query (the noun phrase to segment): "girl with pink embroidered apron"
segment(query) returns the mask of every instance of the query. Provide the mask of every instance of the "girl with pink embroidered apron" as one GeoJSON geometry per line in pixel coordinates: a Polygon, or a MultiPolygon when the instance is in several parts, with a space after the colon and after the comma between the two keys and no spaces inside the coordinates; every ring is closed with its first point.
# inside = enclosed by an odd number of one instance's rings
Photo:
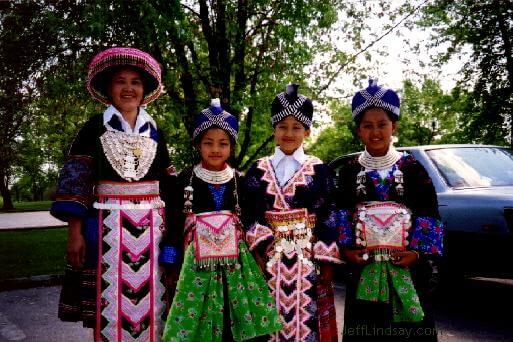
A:
{"type": "MultiPolygon", "coordinates": [[[[94,57],[89,67],[88,88],[93,98],[109,106],[104,113],[90,119],[79,132],[72,145],[68,159],[60,173],[56,197],[51,209],[53,215],[69,222],[68,259],[59,306],[59,317],[66,321],[83,321],[84,326],[94,328],[94,341],[159,341],[162,334],[165,290],[159,261],[161,236],[164,230],[164,204],[160,196],[160,188],[170,181],[173,173],[163,135],[152,118],[142,106],[156,99],[161,91],[160,66],[150,55],[134,48],[109,48],[94,57]]],[[[174,253],[167,249],[168,259],[174,253]]]]}
{"type": "Polygon", "coordinates": [[[345,165],[340,171],[338,202],[340,209],[338,213],[341,228],[340,241],[350,272],[347,282],[343,337],[343,341],[364,340],[389,341],[432,341],[438,339],[428,297],[430,264],[442,254],[442,230],[435,191],[427,172],[412,156],[396,151],[391,142],[399,117],[399,98],[394,91],[379,86],[372,79],[368,88],[358,91],[353,98],[353,117],[357,126],[357,132],[365,146],[365,151],[345,165]]]}
{"type": "Polygon", "coordinates": [[[212,106],[202,111],[196,118],[194,136],[194,142],[203,160],[191,170],[182,172],[178,179],[178,189],[170,211],[169,237],[174,236],[174,245],[183,247],[183,261],[174,299],[167,320],[163,341],[243,341],[274,332],[281,328],[279,316],[262,273],[246,246],[240,216],[239,195],[240,175],[226,163],[236,141],[238,126],[236,118],[222,109],[218,100],[212,100],[212,106]]]}
{"type": "Polygon", "coordinates": [[[338,234],[333,197],[333,181],[329,168],[316,157],[305,154],[302,145],[303,139],[309,135],[312,122],[313,108],[312,102],[304,96],[297,93],[298,85],[289,85],[286,92],[278,94],[272,105],[272,122],[277,146],[273,156],[261,158],[250,169],[246,175],[244,193],[244,220],[248,229],[246,239],[251,250],[255,253],[258,260],[262,260],[261,267],[265,270],[276,304],[285,322],[282,331],[268,336],[271,341],[337,341],[338,337],[332,283],[332,265],[340,263],[339,249],[337,245],[338,234]]]}

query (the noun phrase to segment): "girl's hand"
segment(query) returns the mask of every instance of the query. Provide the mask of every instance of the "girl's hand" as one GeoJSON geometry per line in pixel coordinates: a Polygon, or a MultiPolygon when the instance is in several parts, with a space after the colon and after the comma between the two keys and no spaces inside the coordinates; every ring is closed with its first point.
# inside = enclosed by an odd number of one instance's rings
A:
{"type": "Polygon", "coordinates": [[[73,267],[78,268],[82,268],[85,262],[86,248],[85,240],[81,232],[82,219],[74,217],[69,220],[68,240],[66,252],[68,261],[73,267]]]}
{"type": "Polygon", "coordinates": [[[369,263],[368,252],[366,249],[344,249],[343,252],[345,256],[346,259],[351,263],[358,265],[365,265],[369,263]],[[364,257],[365,254],[367,254],[367,258],[364,257]]]}
{"type": "Polygon", "coordinates": [[[417,261],[418,257],[418,253],[417,253],[413,251],[403,251],[401,252],[395,252],[391,254],[392,260],[392,264],[405,268],[408,267],[416,261],[417,261]]]}

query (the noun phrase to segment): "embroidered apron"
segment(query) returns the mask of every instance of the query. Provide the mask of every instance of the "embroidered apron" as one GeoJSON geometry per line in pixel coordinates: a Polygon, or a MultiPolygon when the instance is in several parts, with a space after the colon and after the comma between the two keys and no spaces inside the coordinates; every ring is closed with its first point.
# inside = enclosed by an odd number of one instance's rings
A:
{"type": "Polygon", "coordinates": [[[187,341],[222,342],[224,333],[229,329],[235,341],[241,341],[272,333],[281,329],[280,319],[267,285],[259,268],[242,238],[238,217],[230,211],[218,211],[196,214],[192,213],[187,215],[185,224],[186,240],[185,255],[175,296],[167,320],[162,341],[187,341]],[[230,324],[226,326],[228,314],[230,324]]]}
{"type": "Polygon", "coordinates": [[[364,266],[362,270],[359,284],[357,290],[357,298],[362,300],[392,303],[393,317],[393,322],[408,321],[422,321],[424,314],[419,299],[413,284],[409,270],[392,264],[391,259],[391,253],[395,251],[405,251],[408,244],[407,236],[411,225],[411,213],[404,205],[393,202],[366,202],[357,206],[356,219],[356,244],[367,248],[371,254],[372,262],[364,266]]]}
{"type": "Polygon", "coordinates": [[[241,233],[239,221],[236,215],[229,211],[218,211],[216,212],[208,212],[197,214],[188,214],[186,220],[186,227],[188,238],[187,244],[193,241],[195,252],[195,265],[200,268],[210,268],[219,265],[232,265],[236,263],[238,259],[239,250],[238,245],[241,233]]]}
{"type": "Polygon", "coordinates": [[[95,188],[99,199],[93,206],[99,210],[99,224],[100,234],[97,291],[97,316],[95,334],[95,341],[105,340],[110,341],[160,341],[163,325],[162,317],[165,306],[163,300],[165,289],[161,281],[162,275],[158,260],[159,245],[164,227],[164,205],[159,196],[159,183],[155,181],[130,183],[102,182],[95,188]]]}

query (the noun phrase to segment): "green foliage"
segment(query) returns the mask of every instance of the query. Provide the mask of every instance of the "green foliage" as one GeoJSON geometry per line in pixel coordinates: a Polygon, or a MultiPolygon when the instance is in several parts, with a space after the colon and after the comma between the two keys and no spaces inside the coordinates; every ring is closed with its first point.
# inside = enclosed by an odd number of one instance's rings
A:
{"type": "Polygon", "coordinates": [[[438,81],[429,79],[425,79],[423,83],[418,86],[409,80],[404,81],[401,93],[401,118],[399,122],[398,135],[398,146],[404,146],[423,145],[443,143],[468,143],[467,137],[464,132],[464,118],[468,110],[469,98],[469,94],[465,91],[458,87],[454,88],[450,94],[444,93],[438,81]]]}
{"type": "MultiPolygon", "coordinates": [[[[8,97],[11,107],[17,110],[21,119],[2,145],[10,147],[12,158],[6,161],[6,184],[18,177],[17,186],[25,190],[43,182],[41,174],[61,166],[73,137],[88,118],[102,112],[102,106],[92,101],[85,89],[87,64],[98,51],[111,46],[133,46],[148,52],[161,63],[165,94],[147,108],[167,137],[173,162],[180,169],[192,163],[196,158],[190,142],[194,114],[209,104],[210,98],[220,96],[224,108],[240,118],[241,131],[235,158],[235,165],[246,166],[255,158],[270,151],[273,146],[269,141],[272,131],[269,121],[270,102],[286,83],[300,81],[304,94],[312,96],[321,82],[313,82],[313,89],[304,81],[310,77],[304,70],[314,59],[318,53],[333,54],[334,58],[327,64],[315,69],[315,79],[322,80],[328,68],[347,61],[342,51],[335,52],[331,41],[326,39],[333,30],[339,12],[351,7],[341,0],[248,1],[220,0],[214,3],[203,0],[195,2],[160,0],[143,0],[139,1],[105,0],[90,2],[80,0],[72,2],[56,2],[38,1],[27,3],[16,1],[9,3],[6,11],[1,13],[0,40],[6,48],[1,61],[6,68],[14,67],[16,84],[33,84],[33,94],[27,103],[14,102],[8,97]],[[19,58],[19,51],[28,52],[19,58]]],[[[360,28],[366,26],[357,17],[347,16],[345,28],[356,22],[360,28]]],[[[359,34],[350,37],[358,46],[359,34]]],[[[45,179],[55,179],[55,174],[49,173],[45,179]]]]}
{"type": "Polygon", "coordinates": [[[363,147],[355,132],[355,126],[352,119],[351,111],[351,107],[336,101],[330,102],[331,117],[333,124],[329,127],[324,129],[319,135],[313,144],[308,148],[308,152],[320,158],[325,162],[329,162],[339,156],[349,153],[361,151],[363,147]]]}
{"type": "Polygon", "coordinates": [[[466,48],[470,48],[470,58],[463,68],[464,82],[467,86],[473,86],[473,91],[469,100],[467,113],[462,119],[464,123],[464,135],[471,141],[495,144],[513,144],[511,125],[513,106],[513,1],[485,0],[479,1],[465,0],[459,1],[437,0],[431,2],[425,7],[422,19],[418,22],[421,26],[434,28],[435,34],[432,41],[432,45],[448,44],[447,51],[438,56],[438,64],[447,62],[450,58],[461,56],[466,48]]]}
{"type": "Polygon", "coordinates": [[[2,125],[0,132],[0,192],[4,200],[3,209],[13,208],[8,187],[13,178],[13,172],[12,167],[19,162],[18,154],[20,129],[29,119],[32,110],[28,108],[38,93],[38,83],[42,70],[44,70],[54,54],[58,45],[58,31],[57,20],[50,7],[41,1],[14,1],[2,4],[3,9],[0,13],[0,40],[1,44],[0,55],[0,121],[2,125]]]}
{"type": "MultiPolygon", "coordinates": [[[[344,40],[350,42],[358,49],[362,47],[362,34],[369,24],[363,18],[368,10],[365,6],[339,0],[294,0],[290,1],[252,0],[183,1],[155,0],[126,1],[122,0],[74,1],[13,1],[2,5],[5,9],[0,12],[0,120],[6,124],[0,135],[0,187],[4,198],[9,195],[8,185],[13,185],[18,198],[46,198],[51,191],[51,183],[56,181],[56,171],[63,163],[72,140],[85,121],[103,111],[104,106],[92,101],[85,88],[87,66],[92,57],[104,48],[114,46],[132,46],[148,52],[160,62],[165,93],[147,108],[166,136],[174,165],[181,169],[193,163],[196,157],[190,141],[194,115],[209,104],[211,97],[220,97],[224,108],[238,117],[241,129],[234,164],[245,168],[256,158],[273,150],[272,128],[269,122],[271,100],[290,82],[301,83],[301,93],[326,103],[330,98],[318,95],[327,87],[326,81],[342,71],[361,75],[359,66],[352,62],[350,54],[335,48],[331,36],[335,30],[348,33],[344,40]]],[[[321,136],[313,148],[326,159],[340,151],[358,146],[349,128],[351,123],[335,117],[343,134],[341,139],[333,141],[333,135],[321,136]]],[[[377,6],[387,10],[386,1],[381,1],[377,6]]]]}
{"type": "Polygon", "coordinates": [[[65,263],[65,253],[67,234],[67,229],[63,228],[57,228],[47,229],[38,228],[31,230],[24,230],[6,231],[0,232],[0,262],[3,266],[0,271],[0,280],[14,279],[28,277],[38,275],[48,275],[63,274],[65,263]]]}

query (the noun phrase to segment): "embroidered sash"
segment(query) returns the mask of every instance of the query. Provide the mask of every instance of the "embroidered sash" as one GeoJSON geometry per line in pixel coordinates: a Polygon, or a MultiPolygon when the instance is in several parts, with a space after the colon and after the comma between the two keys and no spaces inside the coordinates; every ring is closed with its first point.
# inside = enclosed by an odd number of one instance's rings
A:
{"type": "Polygon", "coordinates": [[[201,268],[206,268],[217,265],[234,265],[238,260],[238,243],[239,237],[237,219],[235,215],[229,211],[221,211],[217,212],[208,212],[195,214],[194,244],[195,248],[195,265],[201,268]]]}
{"type": "Polygon", "coordinates": [[[305,263],[311,264],[310,258],[312,247],[311,241],[312,237],[312,229],[315,225],[315,215],[308,215],[308,210],[304,208],[279,211],[266,211],[265,216],[267,221],[274,231],[275,240],[274,251],[274,255],[268,263],[269,266],[278,261],[284,255],[291,259],[295,254],[305,263]]]}

